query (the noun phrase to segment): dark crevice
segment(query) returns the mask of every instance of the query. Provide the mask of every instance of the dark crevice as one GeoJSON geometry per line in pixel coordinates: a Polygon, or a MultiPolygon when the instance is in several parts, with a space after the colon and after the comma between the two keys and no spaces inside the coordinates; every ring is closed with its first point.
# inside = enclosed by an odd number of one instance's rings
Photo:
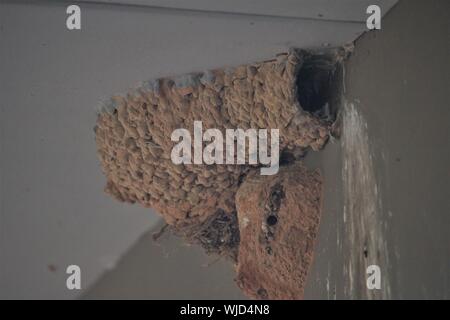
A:
{"type": "Polygon", "coordinates": [[[303,64],[298,73],[296,82],[297,88],[297,96],[302,109],[322,119],[333,120],[336,112],[333,99],[335,92],[336,82],[340,82],[338,69],[338,65],[332,55],[320,54],[312,54],[306,56],[303,64]]]}
{"type": "Polygon", "coordinates": [[[275,215],[270,215],[267,217],[267,221],[266,221],[269,226],[273,226],[277,223],[278,219],[275,215]]]}

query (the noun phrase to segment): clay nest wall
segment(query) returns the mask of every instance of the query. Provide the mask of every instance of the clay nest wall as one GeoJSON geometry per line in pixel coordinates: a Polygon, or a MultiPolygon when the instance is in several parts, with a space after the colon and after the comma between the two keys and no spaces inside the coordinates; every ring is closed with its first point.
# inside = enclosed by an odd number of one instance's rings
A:
{"type": "MultiPolygon", "coordinates": [[[[139,204],[157,210],[175,233],[185,237],[189,242],[201,244],[209,253],[216,253],[229,257],[239,265],[239,260],[244,261],[241,242],[244,238],[238,227],[242,225],[241,214],[236,206],[236,194],[248,177],[255,177],[259,172],[258,165],[216,165],[174,164],[171,159],[171,151],[175,144],[170,138],[174,129],[185,128],[193,135],[194,121],[202,121],[204,128],[217,128],[224,133],[226,129],[280,129],[280,141],[281,165],[292,167],[299,180],[304,175],[309,177],[308,170],[298,168],[296,161],[300,159],[308,149],[321,150],[329,137],[333,114],[329,109],[329,89],[334,74],[338,55],[332,54],[320,55],[298,50],[292,50],[271,60],[232,68],[219,69],[173,78],[166,78],[145,82],[126,94],[113,96],[110,101],[103,104],[98,116],[95,129],[97,149],[102,168],[107,180],[105,191],[120,201],[139,204]]],[[[265,288],[258,293],[250,296],[275,298],[280,296],[265,288]]],[[[237,202],[253,201],[247,203],[251,207],[266,201],[262,198],[242,198],[237,202]]],[[[317,172],[311,181],[315,196],[319,193],[320,180],[317,172]]],[[[262,181],[270,181],[275,177],[261,176],[262,181]]],[[[321,214],[314,201],[314,214],[321,214]]],[[[286,168],[282,168],[280,177],[286,177],[286,168]]],[[[255,288],[249,289],[243,285],[247,292],[253,292],[255,288]]],[[[238,274],[245,274],[241,265],[238,274]]],[[[293,182],[289,180],[289,188],[293,187],[293,182]]],[[[308,188],[308,178],[303,187],[308,188]]]]}
{"type": "Polygon", "coordinates": [[[237,192],[236,201],[241,241],[238,250],[238,263],[236,268],[237,274],[236,280],[238,285],[248,297],[260,299],[302,299],[307,274],[312,261],[314,242],[318,229],[322,204],[322,179],[320,173],[316,170],[309,170],[297,161],[281,168],[279,174],[272,176],[262,176],[252,173],[248,176],[237,192]]]}

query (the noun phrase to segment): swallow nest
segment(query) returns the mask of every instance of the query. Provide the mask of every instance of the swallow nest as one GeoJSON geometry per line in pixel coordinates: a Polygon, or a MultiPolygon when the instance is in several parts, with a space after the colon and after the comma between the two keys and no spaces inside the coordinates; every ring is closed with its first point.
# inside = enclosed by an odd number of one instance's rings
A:
{"type": "MultiPolygon", "coordinates": [[[[315,56],[303,51],[293,50],[272,60],[232,68],[218,69],[175,78],[164,78],[143,83],[125,95],[112,97],[99,112],[95,129],[97,149],[102,168],[107,180],[105,191],[120,201],[139,204],[156,210],[174,231],[192,242],[201,244],[207,251],[231,257],[238,267],[238,283],[249,296],[263,298],[280,298],[279,291],[270,289],[276,284],[261,285],[263,271],[252,274],[250,267],[264,256],[254,256],[260,251],[269,256],[292,254],[276,244],[278,238],[293,246],[300,242],[312,246],[310,242],[317,228],[320,211],[321,181],[320,173],[307,170],[297,162],[307,149],[320,150],[326,143],[330,133],[330,122],[317,112],[323,110],[312,105],[322,93],[317,92],[330,78],[331,68],[321,68],[322,74],[311,71],[315,56]],[[186,128],[193,134],[194,121],[202,121],[204,128],[231,129],[279,129],[282,167],[277,176],[259,176],[259,167],[254,165],[175,165],[170,158],[174,144],[170,136],[175,129],[186,128]],[[306,200],[301,208],[293,201],[284,201],[282,196],[276,209],[265,208],[272,191],[265,187],[272,184],[278,185],[283,195],[297,195],[298,200],[306,200]],[[276,220],[278,226],[285,226],[284,221],[293,221],[292,228],[267,226],[276,220]],[[306,221],[313,221],[310,225],[296,221],[296,212],[298,220],[307,215],[306,221]],[[292,176],[296,178],[300,189],[296,189],[292,176]],[[253,193],[248,188],[253,180],[253,193]],[[236,197],[238,192],[247,196],[236,197]],[[242,230],[252,230],[250,235],[242,230]],[[257,227],[245,227],[250,223],[257,227]],[[285,220],[282,215],[283,211],[287,214],[285,220]],[[252,261],[244,265],[239,262],[252,261]]],[[[301,297],[300,291],[291,287],[289,298],[301,297]]],[[[286,256],[280,270],[291,269],[286,256]]],[[[325,59],[328,67],[336,62],[325,59]]],[[[304,258],[305,266],[298,266],[302,271],[309,262],[304,258]]],[[[301,280],[302,274],[295,276],[301,280]]]]}

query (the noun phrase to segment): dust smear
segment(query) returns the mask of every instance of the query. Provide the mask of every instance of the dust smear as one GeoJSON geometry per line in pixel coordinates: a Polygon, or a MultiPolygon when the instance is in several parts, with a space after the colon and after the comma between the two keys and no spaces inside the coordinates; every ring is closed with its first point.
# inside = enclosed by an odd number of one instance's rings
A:
{"type": "Polygon", "coordinates": [[[382,226],[381,213],[382,204],[380,195],[378,193],[378,186],[369,143],[367,123],[353,103],[344,102],[342,117],[343,133],[341,139],[343,158],[342,176],[343,182],[345,238],[346,246],[350,248],[344,269],[345,276],[349,278],[344,289],[347,296],[359,299],[390,299],[390,289],[387,271],[389,266],[387,244],[382,226]],[[381,288],[377,290],[369,290],[366,285],[366,280],[369,275],[365,273],[369,265],[378,265],[381,270],[381,288]]]}

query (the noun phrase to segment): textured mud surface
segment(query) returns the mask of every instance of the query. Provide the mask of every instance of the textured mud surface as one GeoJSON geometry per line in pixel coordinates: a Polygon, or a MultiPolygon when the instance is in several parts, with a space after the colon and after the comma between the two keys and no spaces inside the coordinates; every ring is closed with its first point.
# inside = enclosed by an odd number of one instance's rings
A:
{"type": "Polygon", "coordinates": [[[308,270],[312,260],[314,244],[318,229],[321,210],[322,180],[319,171],[310,171],[298,162],[281,169],[277,176],[249,176],[239,189],[236,199],[241,240],[239,251],[236,282],[248,297],[263,299],[303,299],[303,291],[308,270]]]}
{"type": "MultiPolygon", "coordinates": [[[[317,58],[306,52],[294,50],[287,54],[280,54],[275,59],[259,63],[189,75],[172,79],[167,78],[145,83],[125,96],[116,96],[104,105],[98,116],[95,132],[98,152],[103,170],[107,178],[106,191],[120,201],[136,203],[156,209],[175,233],[185,237],[189,242],[200,244],[210,253],[217,253],[239,262],[239,283],[250,296],[262,298],[300,298],[308,265],[311,259],[313,240],[319,217],[319,178],[317,173],[310,173],[298,165],[283,168],[279,178],[267,178],[267,182],[279,179],[282,186],[278,199],[271,203],[273,213],[266,222],[277,224],[277,210],[283,217],[278,225],[269,228],[277,231],[274,239],[268,234],[263,250],[273,251],[274,257],[281,258],[280,265],[273,264],[267,269],[259,269],[255,281],[267,282],[267,288],[256,294],[252,291],[257,284],[243,277],[264,260],[245,254],[245,250],[259,250],[252,241],[252,237],[260,233],[260,229],[251,234],[239,230],[244,218],[236,216],[235,194],[242,183],[248,187],[247,176],[251,176],[264,184],[264,177],[258,180],[259,168],[255,165],[174,165],[170,156],[175,143],[170,140],[174,129],[185,128],[193,135],[194,121],[202,121],[203,127],[219,129],[223,134],[226,129],[280,129],[281,165],[290,164],[302,157],[307,149],[320,150],[329,138],[331,125],[327,94],[335,63],[334,58],[317,58]],[[271,268],[275,269],[276,277],[264,279],[263,273],[271,268]],[[283,289],[276,289],[276,281],[281,281],[283,289]],[[288,178],[291,173],[296,179],[288,178]]],[[[252,206],[265,199],[244,200],[241,195],[247,191],[241,191],[240,206],[252,206]]],[[[260,212],[255,206],[254,217],[247,217],[262,226],[255,216],[260,212]]]]}

